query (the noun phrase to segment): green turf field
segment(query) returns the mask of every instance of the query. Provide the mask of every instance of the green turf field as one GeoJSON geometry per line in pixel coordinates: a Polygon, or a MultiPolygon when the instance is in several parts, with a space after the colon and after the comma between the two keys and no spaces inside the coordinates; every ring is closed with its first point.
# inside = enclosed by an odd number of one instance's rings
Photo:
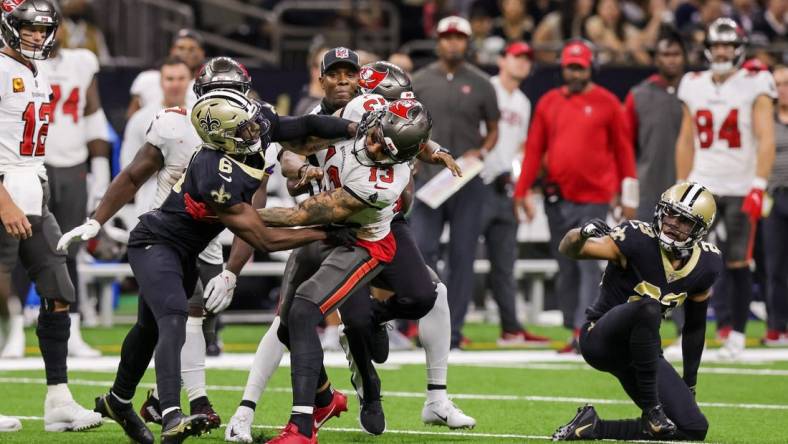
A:
{"type": "MultiPolygon", "coordinates": [[[[602,418],[634,417],[639,414],[611,376],[597,372],[578,362],[534,363],[488,366],[482,362],[474,365],[450,366],[449,391],[455,395],[455,402],[478,421],[475,430],[452,432],[446,429],[421,425],[419,414],[423,403],[424,369],[421,365],[384,366],[380,369],[388,429],[382,437],[371,437],[360,432],[356,418],[358,407],[354,399],[350,403],[350,411],[329,422],[319,434],[321,443],[375,442],[379,443],[506,442],[543,442],[557,426],[571,419],[577,406],[587,400],[594,402],[602,418]]],[[[788,361],[704,365],[699,376],[698,397],[711,425],[707,441],[723,443],[788,443],[788,361]]],[[[1,443],[101,443],[126,442],[121,428],[109,422],[101,428],[83,433],[51,434],[43,432],[44,370],[0,371],[0,410],[3,414],[26,417],[21,432],[0,435],[1,443]]],[[[256,423],[260,437],[271,437],[288,419],[290,401],[288,368],[277,372],[259,405],[256,423]]],[[[216,409],[225,421],[234,413],[247,373],[239,370],[208,370],[209,393],[216,409]]],[[[93,397],[108,389],[114,375],[109,372],[82,372],[71,372],[71,389],[76,399],[85,406],[92,406],[93,397]]],[[[223,337],[229,348],[242,353],[251,353],[264,329],[250,326],[227,328],[223,337]]],[[[110,354],[117,350],[124,333],[124,328],[85,330],[86,339],[110,354]]],[[[492,348],[497,332],[493,325],[469,325],[467,332],[477,348],[492,348]]],[[[330,367],[329,374],[336,387],[351,393],[347,369],[330,367]]],[[[188,442],[223,442],[223,428],[211,434],[188,442]]],[[[559,341],[566,334],[560,329],[535,329],[559,341]]],[[[749,328],[751,339],[761,337],[763,325],[755,322],[749,328]]],[[[145,392],[141,388],[134,402],[138,407],[145,392]]],[[[153,382],[153,371],[148,371],[144,383],[153,382]]],[[[664,333],[671,335],[673,328],[668,325],[664,333]]],[[[34,346],[34,337],[30,336],[29,346],[34,346]]],[[[151,429],[158,434],[158,426],[151,429]]]]}

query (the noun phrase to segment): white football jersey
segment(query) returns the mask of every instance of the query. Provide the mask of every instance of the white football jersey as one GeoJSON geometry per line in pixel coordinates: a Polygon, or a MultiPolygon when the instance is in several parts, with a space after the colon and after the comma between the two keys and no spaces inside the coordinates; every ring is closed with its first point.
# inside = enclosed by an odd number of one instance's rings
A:
{"type": "MultiPolygon", "coordinates": [[[[352,152],[356,141],[347,139],[324,151],[324,163],[323,190],[343,188],[366,204],[367,208],[358,212],[345,221],[361,225],[357,234],[357,238],[369,241],[377,241],[383,239],[390,231],[390,223],[395,215],[396,203],[409,182],[411,173],[410,168],[407,164],[396,164],[384,167],[372,167],[361,164],[352,152]]],[[[359,144],[364,142],[359,140],[359,144]]]]}
{"type": "Polygon", "coordinates": [[[50,82],[52,90],[52,99],[51,104],[53,111],[49,127],[46,164],[58,167],[71,167],[85,162],[89,156],[84,128],[84,111],[86,103],[86,94],[94,76],[99,70],[99,61],[91,51],[84,49],[60,49],[55,57],[38,62],[41,72],[46,75],[50,82]]]}
{"type": "MultiPolygon", "coordinates": [[[[153,104],[160,104],[163,100],[163,93],[161,87],[161,74],[159,70],[147,70],[140,73],[133,82],[130,88],[130,94],[138,97],[141,108],[153,104]]],[[[190,109],[198,99],[193,91],[194,79],[189,84],[186,94],[185,103],[190,109]]]]}
{"type": "Polygon", "coordinates": [[[30,168],[43,178],[47,176],[43,165],[49,124],[51,117],[51,106],[50,99],[52,91],[48,79],[41,71],[34,72],[26,65],[0,52],[0,173],[13,169],[30,168]]]}
{"type": "Polygon", "coordinates": [[[677,96],[686,105],[695,124],[694,133],[695,152],[693,168],[688,179],[705,185],[713,194],[725,196],[743,196],[747,194],[755,175],[757,152],[757,141],[753,134],[752,113],[755,100],[760,94],[776,99],[776,88],[772,75],[767,71],[756,72],[740,69],[722,84],[713,83],[711,71],[707,71],[685,74],[679,86],[677,96]]]}
{"type": "Polygon", "coordinates": [[[531,109],[531,103],[519,88],[514,89],[511,93],[502,86],[498,75],[489,79],[496,92],[498,104],[500,111],[500,118],[498,122],[498,137],[495,147],[484,159],[484,168],[480,174],[485,183],[489,184],[502,174],[512,172],[513,161],[520,163],[520,154],[523,149],[527,134],[531,109]]]}

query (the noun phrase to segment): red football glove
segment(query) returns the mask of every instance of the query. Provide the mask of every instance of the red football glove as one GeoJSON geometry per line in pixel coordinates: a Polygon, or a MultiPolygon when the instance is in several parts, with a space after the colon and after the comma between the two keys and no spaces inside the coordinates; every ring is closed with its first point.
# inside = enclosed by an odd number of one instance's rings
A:
{"type": "Polygon", "coordinates": [[[745,197],[742,204],[741,211],[745,213],[754,221],[760,219],[762,214],[763,199],[764,189],[752,188],[748,194],[745,197]]]}

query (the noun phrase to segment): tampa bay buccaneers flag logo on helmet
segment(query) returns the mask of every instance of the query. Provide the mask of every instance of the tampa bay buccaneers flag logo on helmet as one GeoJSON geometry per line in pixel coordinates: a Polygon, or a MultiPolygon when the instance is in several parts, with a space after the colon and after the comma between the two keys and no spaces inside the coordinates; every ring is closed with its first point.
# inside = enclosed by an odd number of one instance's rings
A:
{"type": "Polygon", "coordinates": [[[0,3],[0,8],[2,8],[2,11],[6,13],[10,13],[14,11],[18,6],[22,4],[25,0],[3,0],[1,5],[0,3]]]}
{"type": "Polygon", "coordinates": [[[416,100],[408,99],[401,99],[403,100],[398,100],[390,104],[388,108],[388,111],[404,119],[408,119],[410,110],[420,104],[416,100]]]}
{"type": "Polygon", "coordinates": [[[363,88],[368,90],[372,90],[376,88],[387,76],[388,72],[382,72],[376,70],[370,66],[364,66],[359,74],[359,86],[363,88]]]}

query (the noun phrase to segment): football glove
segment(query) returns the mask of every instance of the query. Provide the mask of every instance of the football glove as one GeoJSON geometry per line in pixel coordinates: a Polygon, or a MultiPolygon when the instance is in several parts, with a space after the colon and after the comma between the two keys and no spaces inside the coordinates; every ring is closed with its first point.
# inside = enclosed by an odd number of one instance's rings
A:
{"type": "Polygon", "coordinates": [[[88,219],[85,223],[73,229],[62,235],[57,244],[57,250],[62,251],[66,251],[70,245],[78,241],[86,241],[94,237],[99,233],[101,226],[95,219],[88,219]]]}
{"type": "Polygon", "coordinates": [[[581,236],[584,240],[592,237],[602,237],[606,235],[611,232],[611,229],[603,219],[595,218],[583,224],[580,231],[581,236]]]}
{"type": "Polygon", "coordinates": [[[228,307],[232,301],[236,285],[237,277],[234,273],[228,270],[224,271],[210,280],[206,286],[204,292],[204,300],[205,309],[212,313],[219,313],[228,307]]]}

